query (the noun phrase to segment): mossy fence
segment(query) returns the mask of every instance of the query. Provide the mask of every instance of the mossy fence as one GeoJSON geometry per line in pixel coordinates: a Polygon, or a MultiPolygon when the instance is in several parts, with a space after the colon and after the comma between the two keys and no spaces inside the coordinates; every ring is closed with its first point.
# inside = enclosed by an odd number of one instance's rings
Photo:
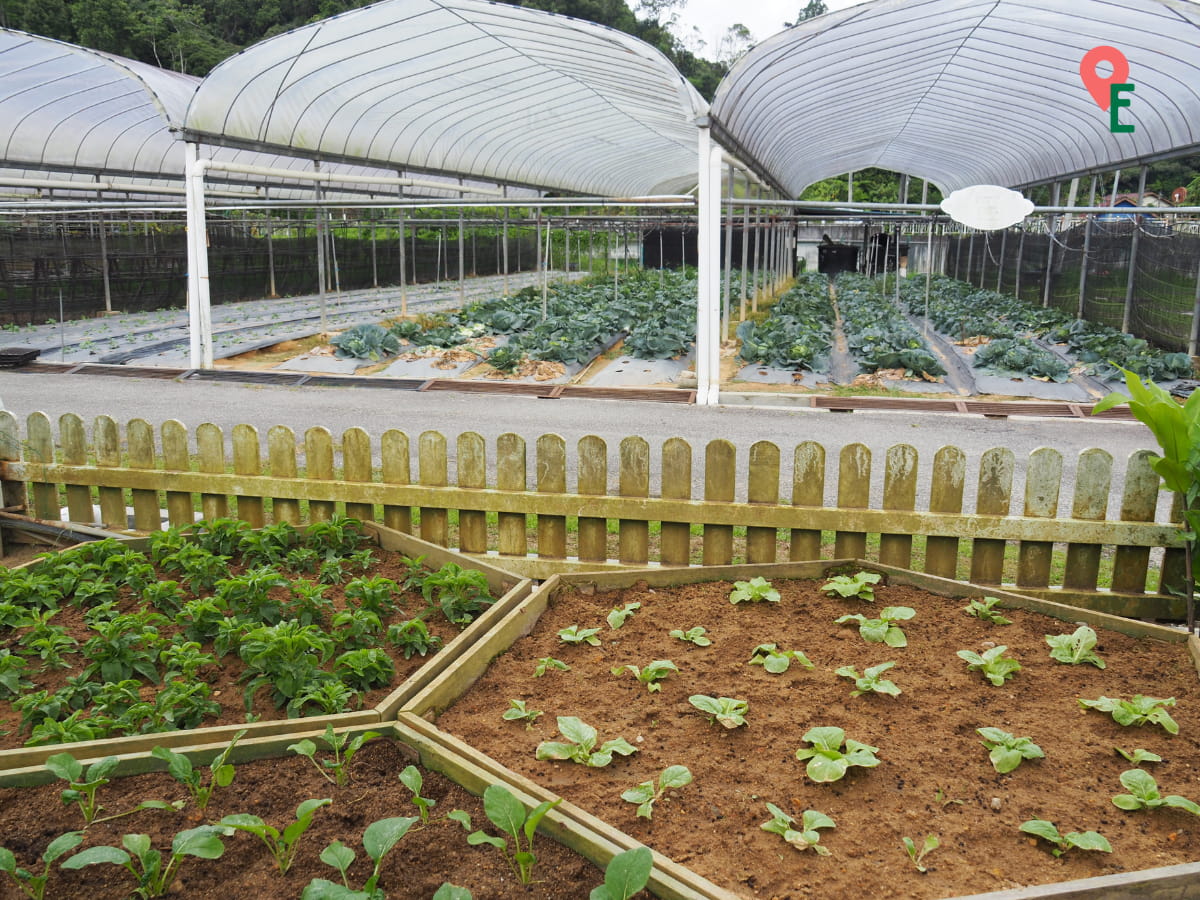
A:
{"type": "Polygon", "coordinates": [[[1114,491],[1114,459],[1103,449],[1085,450],[1077,461],[1069,516],[1059,516],[1064,457],[1056,449],[1036,449],[1025,463],[1023,513],[1010,516],[1016,460],[1013,451],[997,447],[980,455],[973,503],[964,505],[969,460],[960,448],[944,446],[924,468],[914,447],[901,444],[888,448],[882,462],[882,502],[871,507],[873,460],[867,446],[850,443],[829,461],[824,446],[808,440],[791,448],[790,483],[784,485],[780,446],[760,440],[740,462],[734,444],[718,438],[698,450],[680,438],[667,439],[654,461],[648,440],[628,436],[613,448],[597,436],[583,437],[573,449],[559,435],[500,434],[493,448],[476,432],[455,437],[456,484],[450,482],[449,438],[435,431],[416,436],[415,472],[410,437],[400,430],[385,431],[376,446],[363,428],[349,428],[339,440],[319,426],[299,436],[283,425],[269,429],[265,441],[252,425],[233,426],[228,458],[225,436],[217,425],[201,424],[192,435],[176,420],[158,428],[136,418],[122,429],[108,416],[97,417],[89,432],[80,416],[64,414],[55,427],[44,413],[30,414],[23,430],[11,413],[0,413],[0,473],[6,506],[48,521],[62,520],[92,522],[96,503],[103,523],[124,526],[130,506],[136,530],[158,530],[164,519],[177,526],[204,517],[236,516],[252,524],[324,520],[339,510],[477,556],[524,576],[543,579],[554,573],[628,566],[729,565],[737,557],[750,564],[868,556],[868,536],[878,536],[878,562],[986,585],[1004,582],[1026,594],[1131,617],[1181,616],[1182,600],[1170,591],[1183,580],[1183,556],[1175,525],[1155,521],[1160,485],[1144,450],[1132,454],[1114,491]],[[920,478],[928,480],[928,509],[915,508],[920,478]],[[693,467],[703,466],[703,497],[693,495],[693,467]],[[651,469],[657,462],[656,495],[651,496],[651,469]],[[745,501],[734,500],[738,484],[745,485],[745,501]],[[1107,587],[1098,589],[1103,562],[1107,587]],[[826,491],[827,467],[836,479],[826,491]]]}

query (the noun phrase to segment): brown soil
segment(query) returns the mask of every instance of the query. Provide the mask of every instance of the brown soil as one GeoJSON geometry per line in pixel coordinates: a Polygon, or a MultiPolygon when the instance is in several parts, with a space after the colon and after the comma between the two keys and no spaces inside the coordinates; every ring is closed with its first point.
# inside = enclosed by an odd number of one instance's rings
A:
{"type": "Polygon", "coordinates": [[[1122,812],[1110,802],[1128,765],[1112,748],[1147,748],[1166,760],[1147,767],[1164,791],[1200,801],[1200,681],[1184,646],[1103,633],[1099,649],[1107,669],[1052,662],[1043,635],[1070,633],[1075,625],[1020,610],[1005,612],[1016,623],[1000,627],[966,616],[963,603],[900,585],[876,588],[876,604],[827,598],[815,582],[778,582],[782,603],[731,606],[729,582],[654,591],[644,586],[591,596],[573,592],[557,598],[532,633],[495,660],[485,677],[437,722],[444,729],[709,879],[749,898],[892,897],[935,898],[1061,881],[1200,860],[1200,819],[1178,810],[1122,812]],[[843,780],[826,785],[810,782],[794,753],[814,726],[839,726],[850,738],[878,747],[879,767],[851,769],[843,780]],[[598,728],[600,741],[623,736],[641,750],[602,769],[534,759],[538,742],[558,739],[554,717],[573,715],[598,728]],[[1178,737],[1155,726],[1123,729],[1106,714],[1080,709],[1075,699],[1136,694],[1177,698],[1178,737]],[[798,851],[762,829],[768,800],[799,820],[804,809],[819,809],[838,823],[821,838],[831,857],[798,851]],[[917,616],[903,626],[910,644],[901,650],[864,642],[854,626],[832,624],[836,617],[890,605],[911,606],[917,616]],[[996,774],[974,730],[987,725],[1032,738],[1047,754],[1005,775],[996,774]],[[1032,817],[1052,820],[1062,832],[1096,830],[1111,840],[1113,854],[1075,850],[1058,860],[1017,826],[1032,817]],[[690,767],[695,782],[666,794],[647,822],[619,794],[676,763],[690,767]],[[988,642],[1007,645],[1025,668],[1002,687],[994,687],[954,654],[959,649],[983,650],[988,642]],[[898,697],[871,695],[851,699],[852,683],[833,674],[843,664],[863,669],[890,660],[898,662],[887,674],[904,692],[898,697]],[[687,700],[697,693],[749,700],[748,726],[731,731],[710,723],[687,700]],[[775,675],[746,664],[754,647],[765,641],[804,651],[816,667],[775,675]],[[611,667],[671,658],[681,669],[651,694],[629,674],[610,675],[611,667]],[[910,836],[919,847],[927,834],[937,835],[942,845],[924,860],[930,872],[919,874],[904,852],[900,838],[910,836]],[[568,625],[603,628],[601,647],[563,645],[555,633],[568,625]],[[500,719],[514,697],[546,713],[531,730],[500,719]],[[668,637],[668,630],[703,625],[715,643],[704,649],[668,637]],[[608,610],[636,601],[643,606],[618,632],[604,624],[608,610]],[[572,669],[532,678],[535,661],[547,655],[563,659],[572,669]]]}
{"type": "MultiPolygon", "coordinates": [[[[322,849],[336,839],[355,850],[357,858],[349,873],[352,886],[360,887],[373,868],[360,842],[366,825],[381,818],[418,815],[409,791],[398,782],[398,773],[410,762],[401,744],[383,739],[367,743],[351,763],[351,782],[343,788],[329,784],[307,759],[297,757],[240,764],[233,785],[216,791],[205,814],[189,806],[179,813],[149,810],[87,827],[84,847],[99,845],[120,846],[123,834],[147,833],[158,850],[167,850],[176,832],[235,813],[253,813],[281,830],[294,816],[297,804],[307,798],[331,798],[334,803],[316,812],[313,824],[300,841],[296,859],[286,875],[280,875],[265,845],[254,835],[239,833],[224,839],[226,854],[219,860],[186,859],[170,896],[201,900],[295,900],[313,877],[339,882],[338,872],[318,859],[322,849]]],[[[583,858],[540,836],[536,842],[535,885],[520,886],[497,850],[489,846],[469,847],[462,827],[444,817],[455,808],[469,812],[473,827],[500,834],[485,818],[481,802],[441,776],[425,771],[422,796],[436,800],[428,827],[414,827],[385,858],[379,883],[391,900],[428,900],[445,880],[471,890],[475,898],[527,898],[531,900],[575,900],[603,881],[603,874],[583,858]]],[[[66,831],[84,827],[78,808],[60,803],[63,782],[34,788],[0,789],[0,819],[4,824],[1,845],[15,852],[18,864],[30,869],[51,840],[66,831]]],[[[95,865],[75,872],[62,870],[53,865],[45,896],[57,900],[124,900],[136,886],[132,875],[116,865],[95,865]]],[[[187,793],[165,773],[115,779],[98,792],[107,814],[125,811],[146,799],[183,800],[187,793]]],[[[0,874],[0,900],[22,897],[8,876],[0,874]]]]}

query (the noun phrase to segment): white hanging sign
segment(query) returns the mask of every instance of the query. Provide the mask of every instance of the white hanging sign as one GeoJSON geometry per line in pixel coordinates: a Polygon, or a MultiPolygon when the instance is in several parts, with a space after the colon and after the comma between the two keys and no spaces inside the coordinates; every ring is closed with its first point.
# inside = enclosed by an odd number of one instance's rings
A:
{"type": "Polygon", "coordinates": [[[997,185],[976,185],[955,191],[943,200],[940,206],[953,220],[969,227],[987,231],[1006,228],[1019,223],[1034,210],[1034,204],[1018,192],[997,185]]]}

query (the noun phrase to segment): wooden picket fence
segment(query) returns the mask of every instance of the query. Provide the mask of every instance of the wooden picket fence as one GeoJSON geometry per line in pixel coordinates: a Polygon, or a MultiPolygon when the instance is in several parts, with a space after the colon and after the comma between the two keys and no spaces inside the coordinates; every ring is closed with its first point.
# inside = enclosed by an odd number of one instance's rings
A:
{"type": "Polygon", "coordinates": [[[338,441],[323,427],[310,428],[300,437],[283,425],[267,431],[265,463],[259,430],[246,424],[232,427],[230,460],[223,432],[213,424],[199,425],[193,435],[173,419],[157,429],[139,418],[121,428],[108,416],[95,419],[89,443],[84,420],[70,413],[59,418],[57,440],[50,419],[39,412],[29,416],[23,433],[11,413],[0,413],[0,473],[6,507],[22,504],[38,519],[59,520],[61,500],[71,521],[92,522],[96,503],[103,522],[123,526],[130,506],[137,530],[159,530],[163,517],[176,526],[204,517],[235,515],[253,525],[326,519],[338,511],[420,536],[538,579],[560,572],[627,566],[750,563],[856,557],[914,568],[914,537],[924,572],[989,585],[1009,580],[1024,593],[1130,616],[1180,615],[1182,604],[1167,588],[1182,583],[1183,556],[1175,525],[1155,522],[1160,484],[1143,450],[1132,455],[1125,469],[1120,508],[1109,512],[1114,460],[1104,449],[1087,450],[1079,457],[1070,517],[1058,517],[1063,456],[1050,448],[1034,451],[1026,462],[1023,515],[1009,515],[1016,459],[1010,449],[988,449],[979,460],[974,512],[963,513],[968,457],[958,447],[942,447],[922,473],[915,448],[899,444],[887,450],[882,468],[882,505],[871,509],[872,454],[862,443],[844,446],[836,458],[835,506],[825,506],[827,458],[824,446],[808,440],[792,448],[791,484],[781,485],[781,447],[764,440],[751,446],[745,466],[746,500],[735,500],[739,461],[733,443],[712,439],[697,453],[687,441],[672,437],[660,447],[657,495],[651,496],[652,453],[648,441],[633,435],[612,449],[598,436],[583,437],[572,451],[559,435],[544,434],[531,441],[511,432],[499,436],[491,451],[482,435],[466,431],[455,438],[456,482],[451,485],[448,438],[431,430],[416,437],[417,472],[412,472],[409,435],[395,429],[384,432],[376,448],[363,428],[349,428],[338,441]],[[916,510],[918,478],[929,478],[929,509],[916,510]],[[693,497],[693,466],[703,466],[703,498],[693,497]],[[1111,565],[1111,589],[1097,589],[1102,564],[1111,565]],[[1056,544],[1066,564],[1054,567],[1056,544]]]}

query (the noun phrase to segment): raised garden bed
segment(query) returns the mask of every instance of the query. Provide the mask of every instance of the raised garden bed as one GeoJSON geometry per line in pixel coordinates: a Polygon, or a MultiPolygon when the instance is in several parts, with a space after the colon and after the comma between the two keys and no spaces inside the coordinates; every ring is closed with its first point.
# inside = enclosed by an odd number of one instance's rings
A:
{"type": "Polygon", "coordinates": [[[425,736],[424,758],[435,759],[441,747],[472,748],[488,755],[475,766],[526,785],[532,796],[565,796],[562,815],[621,829],[611,840],[645,844],[718,886],[707,895],[787,898],[840,896],[947,897],[1047,885],[1027,896],[1132,896],[1149,885],[1174,887],[1200,881],[1200,818],[1180,809],[1122,811],[1111,798],[1127,792],[1119,777],[1134,767],[1113,750],[1145,748],[1164,760],[1142,765],[1165,793],[1200,802],[1200,644],[1182,633],[873,564],[886,577],[874,603],[829,597],[821,589],[830,562],[698,570],[654,570],[559,577],[550,579],[454,668],[433,680],[400,717],[425,736]],[[803,736],[819,725],[842,728],[845,736],[877,749],[878,767],[855,768],[835,783],[813,783],[795,752],[811,745],[803,736]],[[539,744],[564,741],[555,718],[578,717],[598,731],[600,742],[623,737],[638,751],[599,769],[535,756],[539,744]],[[1122,728],[1108,714],[1080,708],[1079,698],[1175,697],[1176,736],[1155,725],[1122,728]],[[768,801],[800,822],[804,810],[819,810],[837,822],[820,836],[831,857],[796,849],[760,826],[771,818],[768,801]],[[1111,843],[1113,853],[1073,850],[1060,859],[1019,827],[1031,819],[1052,820],[1062,832],[1100,831],[1111,843]],[[1002,775],[991,765],[978,728],[996,728],[1037,743],[1045,755],[1002,775]],[[1105,669],[1051,660],[1045,636],[1071,634],[1082,621],[1097,630],[1105,669]],[[887,606],[912,608],[914,617],[896,622],[908,636],[905,648],[863,641],[856,623],[834,624],[844,614],[874,615],[887,606]],[[693,782],[664,792],[647,821],[620,795],[675,765],[688,766],[693,782]],[[1007,646],[1023,667],[1011,680],[994,687],[956,654],[959,649],[985,653],[990,644],[1007,646]],[[693,695],[745,699],[749,705],[746,726],[726,730],[688,702],[693,695]],[[863,671],[889,660],[897,665],[884,673],[903,693],[850,697],[855,684],[835,672],[845,665],[863,671]],[[755,648],[766,643],[805,653],[814,668],[795,662],[781,675],[748,664],[755,648]],[[733,581],[766,576],[782,596],[779,603],[729,603],[733,581]],[[653,694],[625,668],[670,658],[679,668],[653,694]],[[991,625],[962,612],[970,598],[998,596],[1011,625],[991,625]],[[565,646],[557,632],[570,626],[597,628],[598,645],[565,646]],[[941,841],[916,870],[900,841],[909,836],[919,850],[930,833],[941,841]],[[530,726],[501,718],[514,699],[545,713],[530,726]],[[713,644],[699,647],[669,634],[703,625],[713,644]],[[619,630],[605,622],[609,611],[641,603],[619,630]],[[534,677],[536,665],[555,657],[571,667],[534,677]],[[1103,881],[1083,889],[1072,882],[1095,877],[1103,881]]]}

